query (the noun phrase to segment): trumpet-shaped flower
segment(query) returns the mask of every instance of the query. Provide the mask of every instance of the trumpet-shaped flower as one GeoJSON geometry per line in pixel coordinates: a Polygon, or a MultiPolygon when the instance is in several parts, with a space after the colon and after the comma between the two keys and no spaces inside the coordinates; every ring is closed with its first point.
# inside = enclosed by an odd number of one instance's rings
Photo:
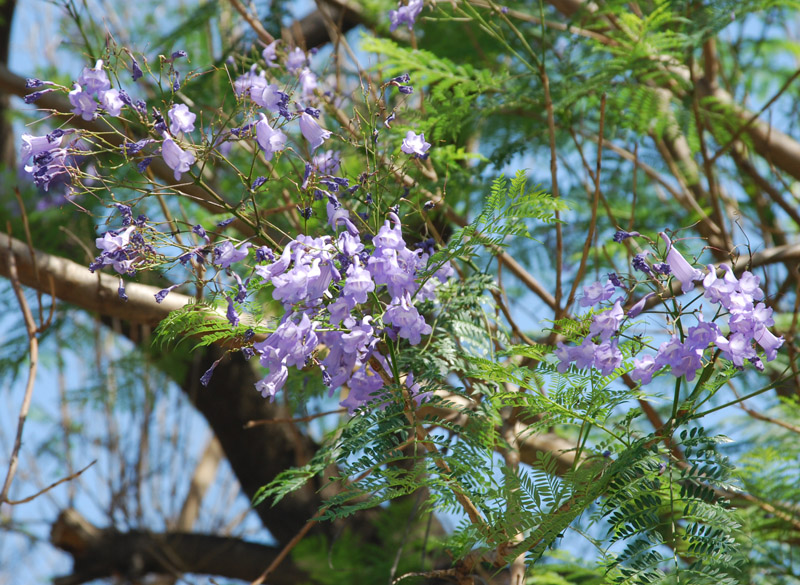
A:
{"type": "Polygon", "coordinates": [[[407,154],[413,154],[417,156],[424,156],[429,149],[431,144],[425,141],[424,137],[424,133],[417,135],[413,131],[409,130],[401,146],[401,151],[407,154]]]}
{"type": "Polygon", "coordinates": [[[273,158],[274,153],[281,151],[285,148],[287,138],[281,130],[272,128],[264,114],[260,113],[260,120],[255,124],[256,134],[256,141],[262,149],[266,160],[269,161],[273,158]]]}
{"type": "Polygon", "coordinates": [[[694,289],[694,281],[703,279],[703,275],[701,271],[691,266],[687,260],[682,255],[674,246],[668,236],[662,232],[660,236],[667,246],[667,255],[666,260],[669,265],[672,272],[681,283],[681,288],[684,293],[694,289]]]}
{"type": "Polygon", "coordinates": [[[312,116],[305,112],[303,112],[300,117],[299,123],[301,132],[310,145],[312,153],[320,146],[331,136],[331,132],[320,127],[318,123],[312,116]]]}
{"type": "Polygon", "coordinates": [[[166,164],[174,171],[175,181],[180,180],[183,172],[188,172],[190,168],[195,162],[195,157],[190,151],[186,151],[182,149],[176,144],[172,138],[166,137],[163,142],[162,147],[162,155],[166,164]]]}
{"type": "Polygon", "coordinates": [[[195,128],[194,123],[196,119],[196,114],[192,113],[185,104],[176,104],[171,107],[168,113],[168,116],[170,120],[170,125],[169,129],[172,134],[176,134],[180,132],[191,132],[195,128]]]}

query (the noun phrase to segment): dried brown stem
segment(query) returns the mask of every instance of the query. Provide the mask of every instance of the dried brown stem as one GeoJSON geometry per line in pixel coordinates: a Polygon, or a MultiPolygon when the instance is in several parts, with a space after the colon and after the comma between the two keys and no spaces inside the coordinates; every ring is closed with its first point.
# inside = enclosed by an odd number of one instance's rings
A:
{"type": "Polygon", "coordinates": [[[23,292],[18,273],[14,253],[9,243],[5,251],[8,269],[8,277],[11,282],[16,297],[22,313],[29,341],[29,356],[30,362],[26,386],[18,417],[17,429],[6,476],[0,495],[0,503],[10,502],[8,496],[18,465],[19,453],[21,449],[23,432],[30,406],[38,367],[38,337],[39,329],[36,324],[23,292]]]}

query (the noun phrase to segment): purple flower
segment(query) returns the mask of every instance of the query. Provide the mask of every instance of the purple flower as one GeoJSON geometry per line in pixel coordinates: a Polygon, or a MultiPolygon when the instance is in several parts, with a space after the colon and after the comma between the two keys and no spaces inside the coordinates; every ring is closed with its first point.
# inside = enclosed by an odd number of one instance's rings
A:
{"type": "Polygon", "coordinates": [[[783,345],[784,341],[783,337],[777,337],[768,330],[764,325],[759,324],[755,326],[754,337],[755,341],[765,350],[767,361],[773,361],[777,356],[777,349],[783,345]]]}
{"type": "Polygon", "coordinates": [[[760,279],[758,276],[754,275],[748,271],[745,271],[738,281],[740,291],[754,300],[764,300],[764,291],[759,287],[760,279]]]}
{"type": "Polygon", "coordinates": [[[192,113],[185,104],[176,104],[171,107],[168,113],[170,121],[169,129],[172,134],[176,134],[180,132],[188,133],[195,129],[194,123],[196,119],[196,114],[192,113]]]}
{"type": "Polygon", "coordinates": [[[670,239],[665,233],[661,232],[660,236],[667,246],[667,254],[666,261],[669,265],[673,273],[681,283],[681,288],[684,293],[691,291],[694,287],[694,281],[703,279],[703,275],[701,271],[692,267],[689,263],[673,245],[670,239]]]}
{"type": "Polygon", "coordinates": [[[274,112],[278,112],[288,104],[288,95],[280,90],[277,85],[267,83],[264,77],[259,76],[254,78],[251,86],[249,92],[251,99],[259,106],[274,112]]]}
{"type": "Polygon", "coordinates": [[[106,73],[102,68],[103,64],[103,60],[98,60],[94,68],[84,68],[77,80],[77,84],[85,87],[88,94],[93,94],[97,96],[102,92],[110,89],[111,85],[106,73]]]}
{"type": "Polygon", "coordinates": [[[135,82],[144,75],[136,59],[132,59],[131,70],[132,76],[132,80],[135,82]]]}
{"type": "Polygon", "coordinates": [[[256,135],[256,141],[262,149],[267,162],[271,160],[275,152],[282,151],[285,147],[287,138],[281,130],[272,128],[269,123],[266,117],[263,113],[259,113],[260,120],[255,123],[256,135]]]}
{"type": "Polygon", "coordinates": [[[256,262],[263,262],[268,260],[273,262],[275,258],[274,254],[270,248],[266,246],[260,246],[256,251],[255,258],[256,262]]]}
{"type": "Polygon", "coordinates": [[[235,309],[234,303],[233,299],[229,296],[226,297],[228,305],[226,313],[226,317],[231,325],[231,326],[235,328],[239,325],[240,321],[238,314],[235,309]]]}
{"type": "Polygon", "coordinates": [[[671,368],[671,373],[676,377],[685,376],[687,381],[692,381],[696,375],[696,371],[702,367],[699,351],[690,348],[683,344],[677,336],[673,336],[670,340],[661,344],[658,351],[655,362],[656,362],[658,369],[668,364],[671,368]]]}
{"type": "Polygon", "coordinates": [[[241,97],[244,93],[249,91],[252,86],[254,81],[257,77],[255,74],[256,64],[253,64],[250,71],[242,75],[235,80],[233,84],[235,94],[241,97]]]}
{"type": "MultiPolygon", "coordinates": [[[[315,331],[315,326],[310,320],[307,314],[303,313],[298,324],[294,322],[291,314],[287,314],[274,333],[269,336],[262,344],[254,344],[254,348],[258,349],[270,346],[276,348],[283,363],[289,367],[303,367],[308,357],[316,347],[319,341],[315,331]]],[[[262,358],[262,364],[270,368],[269,362],[273,358],[269,358],[265,362],[262,358]]]]}
{"type": "Polygon", "coordinates": [[[312,165],[319,173],[331,175],[335,173],[339,170],[341,163],[341,157],[339,152],[331,150],[327,150],[322,153],[315,155],[312,159],[312,165]]]}
{"type": "Polygon", "coordinates": [[[720,335],[714,342],[722,351],[722,356],[733,362],[736,367],[743,367],[744,360],[748,360],[758,356],[751,345],[749,336],[739,333],[732,333],[728,339],[720,335]]]}
{"type": "Polygon", "coordinates": [[[599,370],[602,376],[609,376],[622,362],[622,353],[618,348],[616,339],[611,341],[606,341],[597,346],[595,350],[593,365],[599,370]]]}
{"type": "Polygon", "coordinates": [[[150,139],[145,139],[135,142],[125,142],[123,145],[123,149],[126,154],[130,156],[131,155],[138,154],[142,150],[149,144],[155,142],[154,140],[150,139]]]}
{"type": "Polygon", "coordinates": [[[318,86],[317,81],[317,77],[307,66],[300,71],[299,78],[304,98],[311,98],[318,86]]]}
{"type": "Polygon", "coordinates": [[[582,369],[591,367],[595,359],[595,354],[597,347],[591,340],[588,335],[579,346],[569,348],[569,353],[571,360],[575,362],[577,368],[582,369]]]}
{"type": "Polygon", "coordinates": [[[45,94],[55,90],[51,89],[45,89],[45,90],[33,92],[26,95],[23,98],[24,103],[29,104],[35,103],[37,101],[45,94]]]}
{"type": "Polygon", "coordinates": [[[147,168],[152,162],[152,157],[147,157],[143,159],[137,164],[137,169],[140,173],[144,173],[147,168]]]}
{"type": "Polygon", "coordinates": [[[708,298],[712,303],[721,304],[723,307],[730,308],[731,304],[731,296],[737,291],[738,282],[731,269],[727,264],[721,264],[719,268],[725,271],[724,277],[721,279],[717,278],[715,266],[708,264],[708,272],[703,279],[704,297],[708,298]]]}
{"type": "Polygon", "coordinates": [[[288,73],[294,74],[302,68],[306,64],[307,60],[305,53],[300,48],[296,47],[287,55],[286,64],[285,62],[288,73]]]}
{"type": "Polygon", "coordinates": [[[280,40],[275,40],[267,45],[262,52],[262,57],[265,61],[267,66],[271,68],[280,67],[276,62],[277,57],[276,52],[276,47],[279,41],[280,40]]]}
{"type": "Polygon", "coordinates": [[[413,294],[418,287],[415,281],[416,271],[420,258],[418,254],[406,248],[398,251],[390,248],[383,248],[375,251],[368,261],[368,268],[376,284],[386,284],[390,294],[393,298],[399,298],[406,293],[413,294]]]}
{"type": "Polygon", "coordinates": [[[94,119],[97,108],[97,103],[88,92],[84,92],[79,84],[75,84],[73,90],[69,92],[69,101],[73,107],[72,112],[77,115],[80,115],[85,121],[91,121],[94,119]]]}
{"type": "Polygon", "coordinates": [[[643,385],[649,384],[652,380],[652,375],[659,369],[653,357],[649,354],[645,354],[642,359],[634,358],[634,367],[630,374],[631,378],[636,381],[638,381],[643,385]]]}
{"type": "Polygon", "coordinates": [[[357,258],[354,263],[350,265],[347,271],[347,279],[343,290],[342,295],[351,299],[353,303],[367,303],[367,294],[375,290],[375,285],[369,272],[360,266],[360,263],[357,258]]]}
{"type": "Polygon", "coordinates": [[[28,134],[21,134],[22,146],[20,153],[21,163],[27,163],[30,158],[38,154],[58,148],[61,142],[61,137],[56,137],[52,140],[47,136],[41,136],[39,137],[28,134]]]}
{"type": "Polygon", "coordinates": [[[640,236],[641,234],[635,231],[633,232],[627,232],[622,230],[618,230],[613,237],[613,241],[619,243],[626,239],[631,237],[640,236]]]}
{"type": "Polygon", "coordinates": [[[686,338],[685,343],[689,349],[704,351],[710,344],[714,343],[721,334],[718,326],[712,322],[706,322],[702,320],[702,313],[699,317],[701,318],[697,326],[691,327],[686,338]]]}
{"type": "Polygon", "coordinates": [[[570,347],[559,341],[553,354],[558,358],[559,362],[557,365],[557,371],[563,374],[567,371],[572,360],[570,349],[570,347]]]}
{"type": "Polygon", "coordinates": [[[584,294],[580,301],[580,306],[585,307],[593,306],[602,301],[609,299],[614,293],[614,284],[608,279],[604,285],[598,281],[589,286],[583,288],[584,294]]]}
{"type": "Polygon", "coordinates": [[[211,367],[201,376],[200,381],[201,385],[207,387],[210,382],[212,376],[215,369],[220,362],[221,358],[212,363],[211,367]]]}
{"type": "Polygon", "coordinates": [[[124,249],[129,245],[131,236],[136,226],[130,226],[120,232],[112,230],[108,231],[101,237],[96,238],[96,247],[108,254],[117,252],[124,249]]]}
{"type": "Polygon", "coordinates": [[[169,293],[180,285],[176,284],[161,290],[154,295],[156,302],[161,304],[166,297],[169,293]]]}
{"type": "Polygon", "coordinates": [[[249,278],[243,282],[240,276],[234,271],[232,274],[237,283],[237,293],[234,299],[237,302],[244,302],[248,294],[247,287],[249,283],[249,278]]]}
{"type": "Polygon", "coordinates": [[[195,162],[195,156],[189,151],[184,151],[175,143],[173,139],[169,137],[165,137],[162,146],[162,155],[166,164],[174,171],[175,181],[180,180],[183,172],[188,172],[190,168],[195,162]]]}
{"type": "Polygon", "coordinates": [[[277,393],[284,385],[288,377],[288,369],[283,365],[279,363],[273,368],[271,368],[267,376],[255,383],[255,387],[261,394],[265,398],[269,397],[271,402],[277,393]]]}
{"type": "Polygon", "coordinates": [[[204,239],[205,239],[208,244],[211,240],[208,236],[206,231],[202,225],[198,224],[192,227],[192,232],[204,239]]]}
{"type": "Polygon", "coordinates": [[[410,345],[417,345],[421,340],[421,335],[426,335],[432,332],[431,326],[426,323],[424,319],[410,301],[410,295],[407,293],[399,298],[395,298],[390,306],[386,311],[384,317],[384,321],[395,325],[399,327],[398,335],[409,340],[410,345]]]}
{"type": "Polygon", "coordinates": [[[122,108],[125,104],[118,90],[114,89],[110,89],[100,93],[100,103],[109,115],[116,117],[120,115],[122,108]]]}
{"type": "Polygon", "coordinates": [[[118,296],[121,300],[126,302],[128,301],[128,297],[126,293],[125,288],[124,282],[120,276],[119,281],[118,292],[118,296]]]}
{"type": "Polygon", "coordinates": [[[599,336],[601,340],[609,340],[618,330],[624,315],[621,305],[621,301],[617,300],[611,309],[594,315],[592,323],[590,326],[590,337],[599,336]]]}
{"type": "Polygon", "coordinates": [[[408,0],[408,4],[405,6],[398,4],[398,9],[390,11],[390,32],[394,32],[396,28],[402,24],[406,24],[409,30],[412,30],[416,20],[424,6],[423,0],[408,0]]]}
{"type": "Polygon", "coordinates": [[[630,308],[627,314],[627,317],[632,319],[638,316],[642,311],[645,307],[648,300],[656,294],[653,292],[648,293],[641,299],[630,308]]]}
{"type": "Polygon", "coordinates": [[[358,408],[364,405],[370,401],[373,395],[383,388],[384,384],[382,378],[376,374],[370,365],[365,365],[356,372],[350,379],[348,383],[349,391],[348,397],[340,402],[340,406],[346,407],[351,414],[358,408]]]}
{"type": "Polygon", "coordinates": [[[650,267],[646,261],[646,257],[650,252],[646,251],[635,255],[632,260],[632,265],[634,269],[641,271],[647,274],[652,276],[652,271],[650,267]]]}
{"type": "Polygon", "coordinates": [[[418,156],[423,156],[427,152],[431,145],[431,144],[425,141],[424,137],[424,133],[417,135],[413,131],[409,130],[401,146],[401,151],[407,154],[414,154],[418,156]]]}
{"type": "Polygon", "coordinates": [[[301,132],[309,143],[313,153],[322,143],[331,136],[331,132],[322,128],[312,116],[304,112],[301,114],[299,123],[301,132]]]}
{"type": "Polygon", "coordinates": [[[247,257],[249,250],[250,244],[246,243],[241,246],[241,249],[237,249],[230,241],[225,241],[214,249],[213,258],[213,263],[220,266],[223,270],[229,268],[232,264],[240,261],[247,257]]]}

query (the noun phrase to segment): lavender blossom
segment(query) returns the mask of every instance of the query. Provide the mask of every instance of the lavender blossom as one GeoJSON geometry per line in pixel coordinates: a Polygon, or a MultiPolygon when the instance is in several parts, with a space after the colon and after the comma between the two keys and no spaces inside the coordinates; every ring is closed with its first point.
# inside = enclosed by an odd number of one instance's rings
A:
{"type": "Polygon", "coordinates": [[[593,306],[605,300],[609,300],[614,293],[614,284],[608,279],[604,285],[599,281],[583,288],[584,294],[580,301],[580,306],[585,307],[593,306]]]}
{"type": "Polygon", "coordinates": [[[299,123],[301,132],[309,143],[313,153],[322,143],[331,136],[331,132],[322,128],[312,116],[304,112],[301,114],[299,123]]]}
{"type": "Polygon", "coordinates": [[[187,133],[193,131],[195,128],[194,123],[196,119],[196,114],[192,113],[185,104],[176,104],[171,107],[168,113],[170,121],[169,131],[174,135],[180,132],[187,133]]]}
{"type": "Polygon", "coordinates": [[[266,117],[263,113],[259,113],[260,120],[255,123],[256,135],[256,141],[263,151],[265,159],[269,162],[273,157],[274,153],[284,150],[287,138],[281,130],[272,128],[269,123],[266,117]]]}
{"type": "Polygon", "coordinates": [[[424,137],[424,133],[417,135],[413,131],[409,130],[401,146],[401,151],[407,154],[413,154],[417,156],[423,156],[430,148],[431,144],[425,141],[424,137]]]}
{"type": "Polygon", "coordinates": [[[164,161],[174,172],[175,181],[179,181],[183,172],[188,172],[190,168],[196,161],[195,157],[189,150],[185,151],[176,144],[173,139],[167,136],[164,140],[162,146],[162,154],[164,161]]]}
{"type": "Polygon", "coordinates": [[[230,241],[226,241],[214,248],[213,259],[213,263],[220,266],[223,270],[229,268],[232,264],[240,261],[247,257],[249,251],[250,243],[245,243],[240,248],[236,248],[230,241]]]}
{"type": "Polygon", "coordinates": [[[77,85],[84,86],[88,94],[93,94],[99,97],[100,93],[111,88],[110,82],[107,75],[103,69],[103,61],[99,59],[93,69],[84,68],[77,80],[77,85]]]}
{"type": "Polygon", "coordinates": [[[672,272],[681,283],[683,293],[693,290],[694,286],[694,281],[703,279],[703,275],[701,271],[692,267],[689,263],[673,245],[670,239],[665,233],[661,232],[660,236],[667,246],[667,255],[666,260],[670,267],[672,272]]]}
{"type": "Polygon", "coordinates": [[[285,63],[287,71],[292,74],[297,73],[307,62],[306,54],[299,48],[295,47],[288,55],[285,63]]]}
{"type": "Polygon", "coordinates": [[[115,89],[110,89],[100,93],[100,103],[108,114],[114,117],[118,117],[120,115],[122,107],[124,107],[125,103],[119,91],[115,89]]]}
{"type": "Polygon", "coordinates": [[[73,87],[73,90],[69,92],[69,101],[73,107],[72,112],[77,115],[79,115],[86,121],[93,121],[97,108],[97,102],[91,97],[90,93],[83,91],[80,85],[76,83],[73,87]]]}
{"type": "Polygon", "coordinates": [[[643,385],[649,384],[652,380],[654,373],[659,369],[652,355],[646,354],[640,359],[634,357],[634,369],[629,373],[632,379],[639,382],[643,385]]]}
{"type": "Polygon", "coordinates": [[[423,0],[409,0],[407,5],[398,4],[398,9],[390,11],[390,32],[394,32],[396,28],[402,24],[406,24],[409,30],[412,30],[416,20],[424,6],[423,0]]]}
{"type": "Polygon", "coordinates": [[[262,52],[262,57],[265,61],[267,66],[271,68],[279,67],[279,65],[276,61],[277,57],[276,50],[277,44],[281,41],[276,40],[266,45],[262,52]]]}
{"type": "Polygon", "coordinates": [[[431,326],[427,324],[415,307],[411,304],[410,295],[407,293],[402,296],[394,299],[384,315],[384,321],[395,325],[399,327],[398,336],[408,339],[411,345],[416,345],[420,343],[422,335],[426,335],[432,332],[431,326]]]}

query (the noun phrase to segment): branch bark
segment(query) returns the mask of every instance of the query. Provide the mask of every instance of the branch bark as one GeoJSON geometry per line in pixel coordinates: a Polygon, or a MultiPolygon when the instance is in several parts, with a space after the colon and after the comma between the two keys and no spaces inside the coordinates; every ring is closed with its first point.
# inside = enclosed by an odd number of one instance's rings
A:
{"type": "MultiPolygon", "coordinates": [[[[54,578],[54,585],[76,585],[97,579],[122,576],[127,580],[134,581],[153,573],[177,576],[187,573],[198,573],[251,581],[259,576],[264,566],[276,557],[279,549],[230,537],[181,532],[156,533],[144,531],[121,532],[113,528],[97,528],[75,510],[67,509],[61,513],[51,529],[51,543],[71,555],[74,561],[72,574],[54,578]]],[[[289,560],[284,560],[279,571],[273,575],[270,582],[274,585],[292,585],[309,580],[307,574],[289,560]]]]}

